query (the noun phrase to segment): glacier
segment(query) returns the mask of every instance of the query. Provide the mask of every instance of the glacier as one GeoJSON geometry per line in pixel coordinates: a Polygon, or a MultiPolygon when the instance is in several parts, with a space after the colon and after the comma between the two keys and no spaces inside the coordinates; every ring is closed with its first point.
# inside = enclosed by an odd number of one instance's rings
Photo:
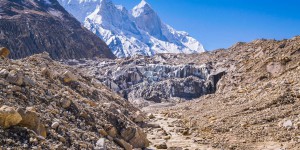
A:
{"type": "Polygon", "coordinates": [[[103,40],[104,40],[114,54],[118,57],[128,57],[136,55],[141,55],[152,56],[158,53],[187,53],[187,54],[204,52],[205,50],[202,44],[186,32],[182,31],[178,31],[163,22],[158,15],[146,1],[142,0],[139,4],[129,11],[124,7],[120,5],[116,5],[110,0],[58,0],[61,5],[87,28],[103,40]]]}

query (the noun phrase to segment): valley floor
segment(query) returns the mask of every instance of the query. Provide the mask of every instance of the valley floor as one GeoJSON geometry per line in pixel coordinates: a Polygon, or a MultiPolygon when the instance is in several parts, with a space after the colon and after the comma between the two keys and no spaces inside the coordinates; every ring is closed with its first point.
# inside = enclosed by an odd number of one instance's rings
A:
{"type": "MultiPolygon", "coordinates": [[[[214,150],[229,149],[227,148],[216,148],[213,143],[202,141],[205,137],[198,136],[196,129],[191,128],[183,125],[183,120],[179,118],[170,116],[166,110],[177,105],[169,103],[163,103],[161,104],[156,104],[143,108],[144,112],[150,115],[149,119],[146,123],[146,132],[151,143],[148,149],[149,150],[161,149],[176,150],[214,150]]],[[[245,143],[245,145],[251,145],[250,149],[265,150],[285,150],[290,148],[291,143],[270,142],[266,141],[267,142],[245,143]]],[[[231,149],[236,149],[235,147],[231,149]]]]}

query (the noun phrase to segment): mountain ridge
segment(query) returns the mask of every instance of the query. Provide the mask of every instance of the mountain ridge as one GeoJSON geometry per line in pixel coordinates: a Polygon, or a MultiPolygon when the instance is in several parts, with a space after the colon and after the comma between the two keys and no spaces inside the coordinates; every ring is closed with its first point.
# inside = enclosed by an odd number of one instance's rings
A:
{"type": "Polygon", "coordinates": [[[106,42],[106,43],[117,57],[127,57],[137,55],[141,55],[152,56],[158,53],[200,53],[205,51],[201,43],[187,34],[186,32],[178,31],[166,24],[162,22],[158,15],[146,1],[142,1],[140,4],[133,8],[133,10],[129,11],[124,7],[119,5],[115,5],[111,0],[99,0],[85,1],[73,0],[69,1],[63,0],[59,0],[62,6],[80,21],[84,26],[106,42]]]}

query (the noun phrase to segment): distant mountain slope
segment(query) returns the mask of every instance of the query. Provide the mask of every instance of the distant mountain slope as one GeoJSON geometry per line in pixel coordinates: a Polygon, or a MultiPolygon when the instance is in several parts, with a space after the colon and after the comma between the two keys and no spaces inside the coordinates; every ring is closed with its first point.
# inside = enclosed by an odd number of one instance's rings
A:
{"type": "Polygon", "coordinates": [[[77,20],[61,7],[57,0],[16,0],[12,1],[6,0],[0,0],[0,46],[8,47],[11,51],[10,58],[22,58],[36,53],[40,53],[45,51],[49,53],[52,58],[57,59],[68,58],[66,59],[79,58],[91,58],[95,56],[110,58],[115,58],[105,43],[92,33],[83,27],[81,25],[77,20]]]}
{"type": "Polygon", "coordinates": [[[126,10],[123,6],[116,5],[110,0],[58,0],[65,9],[75,16],[79,21],[83,23],[86,28],[90,30],[106,42],[114,54],[118,57],[125,57],[132,56],[137,54],[142,55],[152,56],[157,53],[199,53],[205,51],[201,43],[184,32],[177,31],[168,25],[162,22],[156,12],[152,9],[150,5],[143,0],[140,4],[135,7],[130,11],[126,10]]]}

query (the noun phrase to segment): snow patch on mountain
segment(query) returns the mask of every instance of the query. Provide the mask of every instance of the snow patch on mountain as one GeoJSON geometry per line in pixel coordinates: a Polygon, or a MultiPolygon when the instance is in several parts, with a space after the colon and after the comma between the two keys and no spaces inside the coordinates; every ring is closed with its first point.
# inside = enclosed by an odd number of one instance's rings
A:
{"type": "Polygon", "coordinates": [[[84,26],[105,41],[112,51],[117,57],[126,57],[136,55],[143,55],[152,56],[158,53],[199,53],[205,51],[202,44],[185,32],[176,30],[170,26],[162,22],[158,15],[146,1],[144,0],[130,11],[129,11],[124,7],[120,5],[116,5],[110,0],[58,0],[62,6],[81,22],[82,22],[84,26]]]}

